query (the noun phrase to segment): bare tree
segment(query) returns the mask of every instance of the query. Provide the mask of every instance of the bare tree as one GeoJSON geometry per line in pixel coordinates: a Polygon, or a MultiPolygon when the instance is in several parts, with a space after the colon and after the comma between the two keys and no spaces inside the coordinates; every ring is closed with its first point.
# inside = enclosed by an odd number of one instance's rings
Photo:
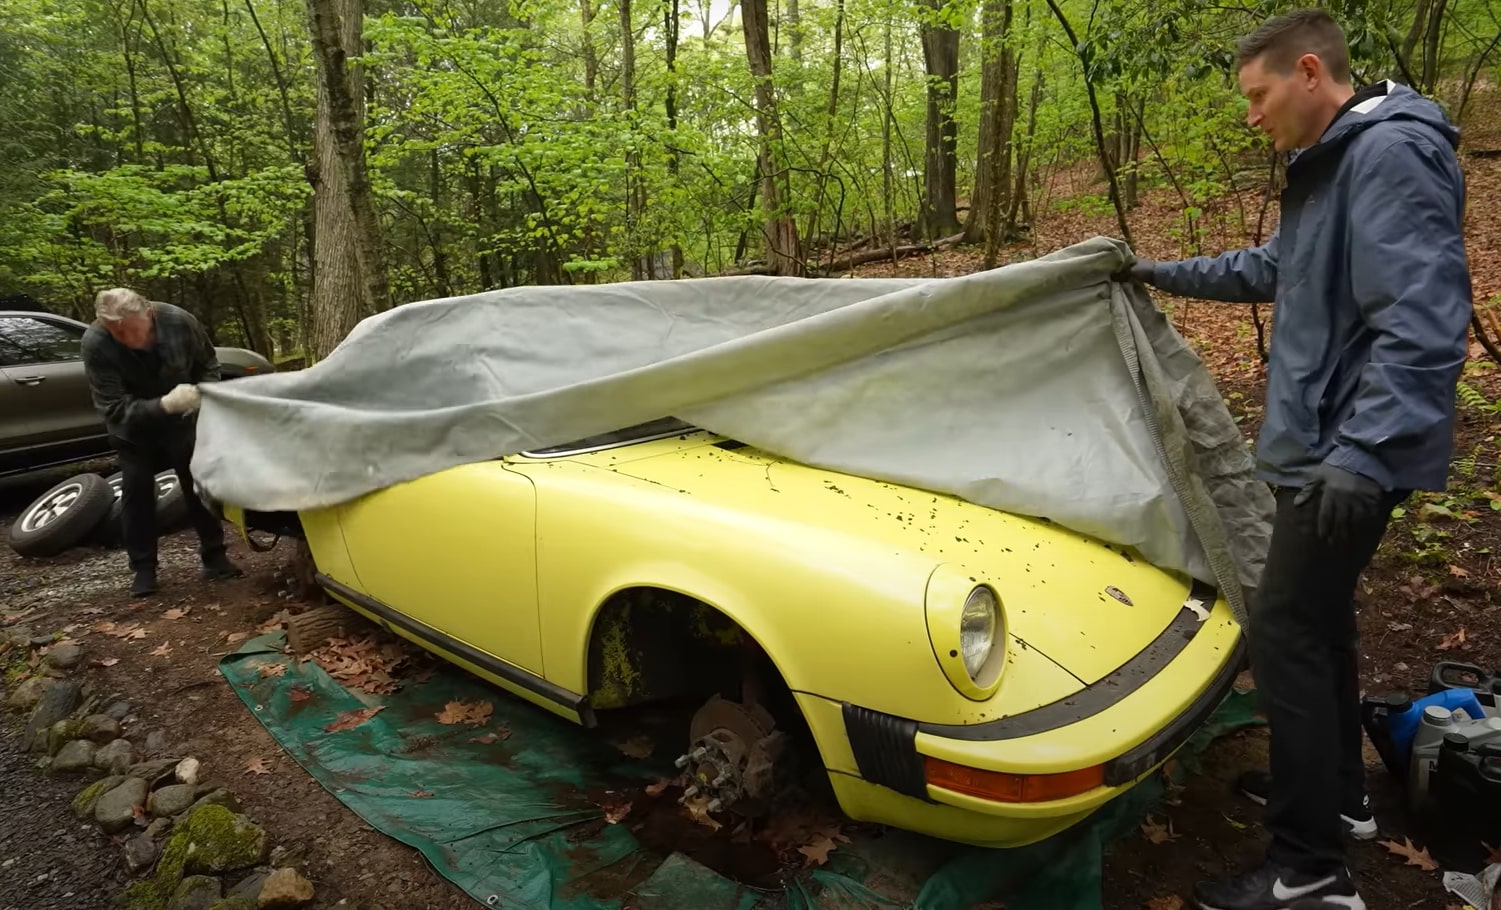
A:
{"type": "Polygon", "coordinates": [[[314,142],[316,162],[309,175],[314,187],[315,265],[311,304],[310,360],[321,359],[336,347],[362,317],[390,308],[390,298],[384,252],[363,150],[365,111],[362,73],[357,62],[362,41],[363,0],[306,0],[317,80],[318,96],[314,142]]]}
{"type": "Polygon", "coordinates": [[[767,0],[742,0],[742,22],[749,67],[754,78],[758,128],[762,139],[758,166],[765,217],[762,229],[767,267],[775,275],[802,275],[803,267],[796,223],[792,216],[783,210],[784,201],[790,198],[790,185],[783,147],[782,129],[773,88],[767,0]]]}
{"type": "Polygon", "coordinates": [[[924,190],[922,208],[922,225],[927,238],[944,237],[959,232],[956,197],[957,143],[953,108],[957,95],[958,79],[959,31],[941,20],[942,0],[929,0],[929,9],[920,28],[927,76],[927,124],[924,190]]]}

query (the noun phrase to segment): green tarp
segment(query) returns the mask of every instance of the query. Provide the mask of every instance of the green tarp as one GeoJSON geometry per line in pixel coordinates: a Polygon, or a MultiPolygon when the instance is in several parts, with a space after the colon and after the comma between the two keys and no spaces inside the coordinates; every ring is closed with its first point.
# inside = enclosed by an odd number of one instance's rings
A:
{"type": "MultiPolygon", "coordinates": [[[[579,728],[448,665],[424,681],[408,683],[391,695],[374,696],[344,688],[313,661],[297,661],[285,654],[282,632],[256,638],[220,661],[221,670],[233,689],[286,752],[332,794],[377,830],[420,851],[438,872],[483,905],[518,910],[619,910],[629,897],[638,909],[750,910],[911,907],[917,910],[959,910],[1002,897],[1010,910],[1100,910],[1102,854],[1106,844],[1131,832],[1163,794],[1156,776],[1106,806],[1085,822],[1045,842],[1015,850],[976,849],[894,830],[866,838],[854,827],[824,865],[800,870],[780,888],[739,884],[668,845],[648,845],[632,834],[630,817],[608,824],[605,809],[674,774],[675,726],[663,724],[654,759],[632,760],[599,731],[579,728]],[[438,716],[450,702],[489,702],[494,711],[482,724],[440,724],[438,716]],[[379,709],[359,723],[328,733],[355,712],[379,709]]],[[[1254,693],[1234,692],[1179,754],[1178,775],[1214,737],[1254,723],[1254,693]]],[[[682,849],[701,846],[708,831],[683,818],[682,849]]]]}

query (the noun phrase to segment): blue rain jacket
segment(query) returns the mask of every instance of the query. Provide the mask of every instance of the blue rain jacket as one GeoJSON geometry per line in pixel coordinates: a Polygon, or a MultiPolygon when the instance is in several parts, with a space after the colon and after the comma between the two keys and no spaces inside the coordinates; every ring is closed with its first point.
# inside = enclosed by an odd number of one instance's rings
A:
{"type": "Polygon", "coordinates": [[[1153,285],[1178,295],[1236,302],[1274,302],[1264,420],[1256,450],[1260,477],[1276,485],[1302,486],[1312,468],[1324,461],[1372,479],[1388,490],[1444,490],[1454,444],[1455,390],[1467,353],[1473,294],[1462,230],[1466,188],[1456,155],[1458,131],[1437,105],[1406,86],[1387,81],[1364,89],[1345,106],[1318,142],[1290,157],[1278,228],[1264,246],[1156,265],[1153,285]]]}

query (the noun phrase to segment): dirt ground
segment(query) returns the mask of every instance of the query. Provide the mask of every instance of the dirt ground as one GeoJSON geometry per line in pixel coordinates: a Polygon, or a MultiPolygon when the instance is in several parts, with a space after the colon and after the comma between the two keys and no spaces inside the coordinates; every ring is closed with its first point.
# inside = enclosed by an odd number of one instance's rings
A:
{"type": "MultiPolygon", "coordinates": [[[[133,703],[132,739],[156,733],[164,754],[191,754],[203,760],[208,775],[232,788],[249,816],[268,830],[274,843],[303,848],[318,907],[349,906],[395,910],[435,910],[469,905],[468,898],[434,873],[417,852],[373,831],[288,759],[215,671],[218,659],[289,606],[279,593],[290,546],[255,554],[235,540],[231,553],[247,570],[247,577],[215,586],[197,580],[193,535],[188,531],[163,539],[162,592],[140,602],[125,596],[124,556],[117,550],[78,549],[53,560],[30,561],[0,547],[0,602],[5,624],[62,632],[84,645],[87,663],[78,676],[133,703]],[[113,632],[136,626],[145,636],[123,637],[113,632]]],[[[1394,523],[1359,595],[1363,685],[1372,692],[1402,689],[1423,693],[1433,662],[1451,658],[1501,670],[1501,563],[1501,501],[1497,501],[1501,419],[1495,407],[1463,406],[1452,488],[1444,494],[1415,498],[1394,523]]],[[[1263,845],[1258,808],[1230,791],[1236,772],[1265,763],[1266,735],[1257,729],[1221,739],[1206,752],[1202,769],[1155,820],[1162,825],[1113,845],[1105,856],[1104,893],[1107,910],[1171,910],[1187,903],[1194,880],[1220,874],[1252,860],[1263,845]]],[[[11,820],[0,826],[0,909],[101,908],[129,879],[118,860],[119,848],[81,828],[65,807],[74,787],[42,778],[12,744],[0,748],[0,814],[11,820]]],[[[1230,407],[1251,439],[1259,422],[1262,378],[1251,319],[1246,309],[1168,300],[1174,318],[1213,370],[1230,407]]],[[[1441,886],[1441,871],[1408,863],[1377,842],[1351,846],[1350,859],[1368,905],[1378,910],[1459,905],[1441,886]]],[[[1444,868],[1474,873],[1492,851],[1477,840],[1453,837],[1408,818],[1398,788],[1368,748],[1367,759],[1382,841],[1411,841],[1444,868]]],[[[1176,217],[1171,200],[1151,196],[1135,215],[1142,253],[1167,258],[1181,254],[1163,225],[1176,217]]],[[[1113,230],[1108,215],[1092,219],[1071,215],[1039,223],[1035,243],[1044,249],[1113,230]]],[[[0,518],[6,526],[26,504],[74,468],[0,482],[0,518]]],[[[694,849],[721,852],[715,864],[766,881],[765,857],[733,856],[736,848],[697,826],[681,828],[684,839],[703,839],[694,849]]],[[[1501,248],[1482,234],[1471,240],[1477,292],[1501,290],[1501,248]]],[[[952,273],[977,267],[973,252],[904,261],[895,271],[910,274],[952,273]]],[[[1501,400],[1501,375],[1476,347],[1465,379],[1491,403],[1501,400]]],[[[1473,196],[1501,201],[1501,163],[1488,158],[1469,160],[1473,196]]],[[[1494,207],[1472,199],[1471,211],[1489,212],[1494,207]]],[[[869,275],[894,271],[877,265],[869,275]]]]}

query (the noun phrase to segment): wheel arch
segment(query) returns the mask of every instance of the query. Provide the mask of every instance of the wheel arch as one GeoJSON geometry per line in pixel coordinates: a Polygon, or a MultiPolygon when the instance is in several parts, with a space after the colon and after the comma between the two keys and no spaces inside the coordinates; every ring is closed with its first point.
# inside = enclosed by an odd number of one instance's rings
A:
{"type": "Polygon", "coordinates": [[[744,659],[760,659],[776,676],[776,682],[791,693],[794,682],[776,653],[780,649],[743,619],[746,611],[725,608],[723,599],[701,594],[689,586],[647,582],[620,584],[599,600],[590,619],[584,657],[583,678],[590,705],[602,709],[627,706],[687,694],[695,688],[695,676],[703,684],[723,683],[734,669],[711,657],[729,652],[740,653],[744,659]]]}

